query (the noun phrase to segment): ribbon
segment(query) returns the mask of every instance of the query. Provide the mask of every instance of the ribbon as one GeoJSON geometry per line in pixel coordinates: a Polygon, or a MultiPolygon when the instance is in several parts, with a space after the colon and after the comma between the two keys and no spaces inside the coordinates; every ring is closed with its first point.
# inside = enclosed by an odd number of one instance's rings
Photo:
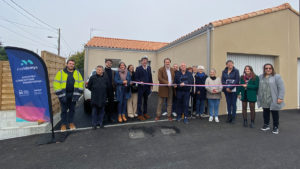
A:
{"type": "MultiPolygon", "coordinates": [[[[181,87],[185,86],[194,87],[221,87],[219,86],[226,87],[235,87],[242,86],[242,84],[225,85],[206,85],[194,84],[196,85],[192,84],[185,84],[181,87]]],[[[130,81],[133,83],[143,85],[158,86],[181,86],[177,84],[169,84],[171,85],[167,84],[151,83],[140,82],[136,81],[130,81]]]]}

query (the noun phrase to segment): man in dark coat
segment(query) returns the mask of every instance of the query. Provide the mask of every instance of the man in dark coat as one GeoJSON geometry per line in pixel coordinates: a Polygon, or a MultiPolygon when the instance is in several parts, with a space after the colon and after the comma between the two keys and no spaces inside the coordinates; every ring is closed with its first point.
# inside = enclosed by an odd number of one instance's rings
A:
{"type": "Polygon", "coordinates": [[[184,113],[184,123],[187,124],[188,122],[187,115],[188,117],[188,104],[190,95],[191,87],[185,85],[192,85],[193,83],[193,78],[192,73],[188,72],[186,68],[186,64],[184,63],[182,63],[180,67],[180,71],[179,72],[175,74],[175,78],[174,80],[177,85],[176,89],[177,105],[177,121],[180,121],[181,117],[181,114],[184,113]]]}
{"type": "MultiPolygon", "coordinates": [[[[147,103],[148,97],[152,90],[153,86],[141,84],[139,84],[138,87],[138,104],[137,108],[138,114],[138,119],[142,121],[143,121],[150,118],[150,117],[147,113],[147,103]],[[142,109],[142,100],[144,101],[143,106],[143,112],[142,109]]],[[[153,83],[152,76],[151,67],[147,65],[148,63],[148,59],[146,56],[141,59],[141,66],[136,67],[136,71],[135,75],[136,81],[146,83],[153,83]]]]}
{"type": "Polygon", "coordinates": [[[105,104],[107,97],[107,91],[109,84],[109,80],[107,76],[103,72],[103,66],[99,65],[96,69],[96,74],[90,77],[90,79],[88,83],[88,88],[91,92],[91,96],[92,114],[92,125],[93,129],[97,129],[97,125],[101,127],[99,128],[103,128],[103,121],[105,104]]]}
{"type": "Polygon", "coordinates": [[[114,112],[115,108],[114,107],[114,100],[115,84],[114,79],[115,73],[116,72],[111,69],[113,63],[111,59],[107,59],[106,58],[105,63],[106,66],[104,71],[107,77],[108,77],[109,83],[107,91],[108,102],[107,106],[108,108],[106,113],[107,115],[108,120],[111,122],[115,122],[116,120],[116,112],[114,112]]]}

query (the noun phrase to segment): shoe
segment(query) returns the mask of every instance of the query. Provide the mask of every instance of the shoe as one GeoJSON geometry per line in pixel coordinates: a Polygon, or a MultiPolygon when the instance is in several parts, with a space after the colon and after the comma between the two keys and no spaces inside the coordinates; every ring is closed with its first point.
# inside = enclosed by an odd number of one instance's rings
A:
{"type": "Polygon", "coordinates": [[[145,120],[144,116],[139,115],[137,118],[141,121],[145,121],[146,119],[145,120]]]}
{"type": "Polygon", "coordinates": [[[134,114],[134,117],[138,117],[138,114],[134,114]]]}
{"type": "Polygon", "coordinates": [[[232,121],[232,117],[233,116],[229,115],[227,117],[226,123],[231,123],[232,121]]]}
{"type": "Polygon", "coordinates": [[[191,114],[194,116],[196,116],[196,112],[195,111],[191,114]]]}
{"type": "Polygon", "coordinates": [[[270,128],[269,125],[264,124],[262,128],[261,129],[262,131],[266,131],[271,129],[270,128]]]}
{"type": "Polygon", "coordinates": [[[213,116],[210,116],[209,118],[209,122],[212,122],[213,120],[213,116]]]}
{"type": "Polygon", "coordinates": [[[127,120],[125,114],[123,114],[122,117],[123,121],[126,122],[127,120]]]}
{"type": "Polygon", "coordinates": [[[178,116],[176,119],[177,122],[180,122],[182,118],[178,116]]]}
{"type": "Polygon", "coordinates": [[[98,129],[97,128],[96,124],[95,126],[92,126],[93,131],[94,130],[98,129]]]}
{"type": "Polygon", "coordinates": [[[100,124],[100,128],[103,129],[104,127],[104,125],[102,124],[100,124]]]}
{"type": "Polygon", "coordinates": [[[219,117],[215,117],[215,122],[219,123],[220,122],[218,118],[219,117]]]}
{"type": "Polygon", "coordinates": [[[235,124],[235,117],[232,117],[231,120],[231,124],[235,124]]]}
{"type": "Polygon", "coordinates": [[[121,123],[123,122],[122,115],[119,114],[118,117],[118,122],[121,123]]]}
{"type": "Polygon", "coordinates": [[[162,116],[167,116],[167,114],[169,113],[166,112],[162,113],[162,116]]]}
{"type": "Polygon", "coordinates": [[[173,121],[173,119],[170,115],[170,117],[168,117],[168,121],[173,121]]]}
{"type": "Polygon", "coordinates": [[[272,131],[273,134],[279,134],[279,130],[278,127],[274,127],[272,131]]]}
{"type": "Polygon", "coordinates": [[[146,119],[150,119],[151,118],[148,114],[144,114],[144,118],[146,119]]]}
{"type": "Polygon", "coordinates": [[[175,117],[177,117],[177,113],[176,112],[172,112],[172,115],[175,117]]]}
{"type": "Polygon", "coordinates": [[[244,127],[248,127],[247,119],[245,119],[243,125],[244,127]]]}
{"type": "Polygon", "coordinates": [[[155,116],[155,121],[159,121],[160,119],[161,118],[157,116],[156,118],[155,116]]]}
{"type": "Polygon", "coordinates": [[[70,123],[69,126],[70,130],[75,130],[76,128],[75,124],[74,123],[70,123]]]}
{"type": "Polygon", "coordinates": [[[251,122],[249,126],[250,128],[254,128],[254,121],[251,120],[251,122]]]}
{"type": "Polygon", "coordinates": [[[61,132],[65,132],[66,130],[66,125],[62,124],[64,125],[61,125],[61,132]]]}
{"type": "Polygon", "coordinates": [[[189,122],[187,117],[185,117],[184,120],[184,124],[188,124],[189,122]]]}
{"type": "Polygon", "coordinates": [[[198,114],[194,115],[198,118],[200,117],[200,114],[198,114]]]}
{"type": "Polygon", "coordinates": [[[205,118],[208,117],[209,117],[209,115],[204,113],[200,115],[202,116],[201,117],[205,118]]]}

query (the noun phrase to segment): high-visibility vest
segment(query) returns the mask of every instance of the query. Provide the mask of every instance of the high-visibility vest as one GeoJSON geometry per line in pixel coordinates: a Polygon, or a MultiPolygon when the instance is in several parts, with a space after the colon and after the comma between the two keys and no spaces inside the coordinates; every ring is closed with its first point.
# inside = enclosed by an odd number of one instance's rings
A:
{"type": "MultiPolygon", "coordinates": [[[[68,74],[63,71],[65,70],[60,70],[56,75],[53,83],[53,87],[57,96],[60,98],[62,98],[66,96],[66,88],[68,76],[68,74]]],[[[73,100],[77,101],[83,92],[84,86],[84,82],[82,77],[79,71],[75,70],[74,69],[73,76],[75,81],[74,85],[73,100]]]]}

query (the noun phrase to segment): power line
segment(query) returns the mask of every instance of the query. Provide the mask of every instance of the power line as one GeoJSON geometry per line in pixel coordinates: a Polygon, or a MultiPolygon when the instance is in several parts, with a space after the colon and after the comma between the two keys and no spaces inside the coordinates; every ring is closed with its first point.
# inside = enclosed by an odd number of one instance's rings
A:
{"type": "Polygon", "coordinates": [[[6,1],[4,0],[2,0],[4,3],[16,11],[20,14],[25,17],[32,22],[38,25],[44,27],[42,25],[36,22],[30,18],[26,15],[21,12],[13,6],[6,1]]]}
{"type": "Polygon", "coordinates": [[[74,51],[72,48],[67,42],[64,38],[65,37],[61,36],[62,38],[62,39],[66,45],[69,49],[70,51],[74,51]]]}
{"type": "Polygon", "coordinates": [[[56,28],[43,21],[32,14],[25,9],[21,6],[12,0],[9,0],[13,3],[28,14],[32,17],[39,21],[45,25],[46,25],[51,28],[55,30],[58,30],[56,28]]]}
{"type": "MultiPolygon", "coordinates": [[[[2,25],[0,25],[0,27],[1,27],[7,30],[8,31],[18,35],[28,40],[30,40],[37,44],[39,44],[41,43],[37,41],[28,37],[18,33],[19,32],[16,32],[2,25]]],[[[55,47],[43,44],[43,45],[48,47],[50,48],[54,48],[57,49],[55,47]]]]}
{"type": "Polygon", "coordinates": [[[46,30],[53,32],[55,32],[53,30],[48,28],[42,27],[37,27],[33,26],[20,23],[9,20],[2,17],[0,17],[0,19],[9,23],[12,23],[13,24],[22,26],[35,29],[46,30]]]}
{"type": "MultiPolygon", "coordinates": [[[[39,43],[43,44],[44,45],[45,45],[44,40],[39,37],[38,37],[35,35],[27,31],[26,31],[18,26],[17,24],[16,27],[17,28],[31,36],[39,40],[39,43]]],[[[11,24],[12,24],[12,23],[11,22],[11,24]]],[[[46,45],[47,45],[47,44],[46,43],[46,45]]]]}

